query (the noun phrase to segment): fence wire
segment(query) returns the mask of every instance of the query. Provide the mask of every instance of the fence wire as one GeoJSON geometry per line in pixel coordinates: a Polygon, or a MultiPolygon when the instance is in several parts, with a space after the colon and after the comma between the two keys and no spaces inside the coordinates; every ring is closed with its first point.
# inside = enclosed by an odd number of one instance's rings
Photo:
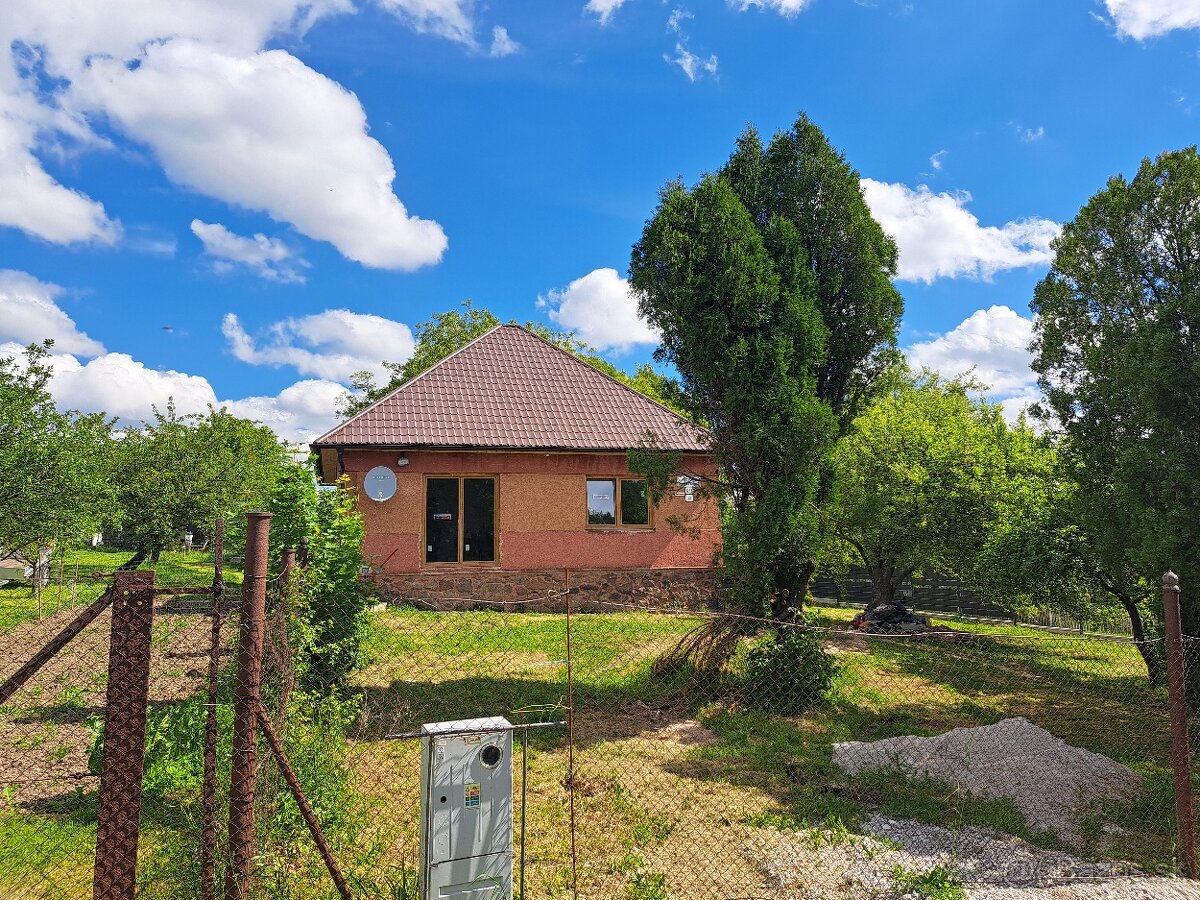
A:
{"type": "MultiPolygon", "coordinates": [[[[1200,893],[1176,877],[1175,800],[1167,690],[1148,676],[1163,669],[1163,645],[966,624],[918,634],[871,634],[850,629],[850,610],[818,609],[801,625],[692,609],[638,595],[616,601],[563,593],[498,604],[472,599],[375,603],[362,611],[357,659],[333,694],[314,692],[296,667],[298,634],[283,582],[269,586],[260,709],[304,798],[300,804],[259,728],[250,897],[291,899],[341,897],[330,864],[351,896],[406,900],[465,870],[471,898],[714,898],[1190,897],[1200,893]],[[439,749],[464,760],[422,782],[422,757],[439,749]],[[503,857],[456,868],[448,863],[482,845],[503,857]],[[328,853],[323,855],[304,812],[306,805],[328,853]],[[422,741],[432,723],[444,723],[440,737],[422,741]],[[488,745],[500,748],[493,764],[481,755],[488,745]]],[[[234,583],[223,597],[217,672],[214,796],[205,804],[204,766],[212,617],[208,597],[159,596],[154,606],[136,895],[157,898],[225,896],[239,623],[234,583]],[[206,805],[212,822],[213,880],[204,878],[206,805]]],[[[111,612],[105,611],[0,707],[0,897],[72,898],[92,895],[111,612]]],[[[104,587],[79,581],[71,604],[4,624],[0,632],[0,679],[6,679],[104,587]]],[[[1200,641],[1187,639],[1184,658],[1200,673],[1200,641]]]]}

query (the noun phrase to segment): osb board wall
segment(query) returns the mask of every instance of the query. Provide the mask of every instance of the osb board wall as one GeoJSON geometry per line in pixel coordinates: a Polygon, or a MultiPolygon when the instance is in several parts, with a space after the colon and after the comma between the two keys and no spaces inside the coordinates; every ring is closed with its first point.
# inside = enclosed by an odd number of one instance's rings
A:
{"type": "Polygon", "coordinates": [[[498,562],[494,569],[510,570],[568,566],[579,568],[661,568],[710,566],[720,543],[719,519],[714,503],[688,502],[681,496],[671,496],[651,512],[652,529],[588,529],[586,522],[586,477],[614,477],[630,475],[624,454],[502,453],[408,451],[408,466],[398,467],[396,451],[346,451],[342,461],[356,486],[371,467],[385,464],[397,474],[397,495],[381,504],[359,494],[367,535],[365,549],[371,564],[388,572],[416,572],[422,568],[425,475],[495,475],[497,479],[498,562]],[[699,530],[699,540],[675,532],[666,522],[670,515],[699,530]]]}

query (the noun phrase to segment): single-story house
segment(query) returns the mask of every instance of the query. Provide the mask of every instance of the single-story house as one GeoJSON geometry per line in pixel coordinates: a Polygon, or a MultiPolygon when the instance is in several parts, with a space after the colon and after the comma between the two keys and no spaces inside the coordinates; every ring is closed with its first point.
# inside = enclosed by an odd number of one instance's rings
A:
{"type": "Polygon", "coordinates": [[[629,469],[626,453],[652,434],[658,447],[682,453],[687,471],[699,477],[715,473],[705,430],[518,325],[501,325],[487,332],[313,442],[325,483],[347,475],[358,488],[366,535],[365,552],[382,593],[392,598],[477,598],[485,600],[523,600],[571,586],[594,599],[656,598],[692,603],[710,600],[719,573],[720,525],[716,504],[693,493],[694,479],[680,477],[677,490],[656,506],[649,500],[646,483],[629,469]]]}

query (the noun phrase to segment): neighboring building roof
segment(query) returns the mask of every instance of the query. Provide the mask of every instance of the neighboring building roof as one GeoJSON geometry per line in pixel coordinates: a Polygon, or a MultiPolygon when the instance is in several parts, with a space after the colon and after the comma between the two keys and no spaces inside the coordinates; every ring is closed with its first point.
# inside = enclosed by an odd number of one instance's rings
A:
{"type": "Polygon", "coordinates": [[[655,433],[659,448],[681,451],[705,451],[707,433],[666,407],[637,392],[518,325],[501,325],[482,335],[313,442],[313,447],[410,447],[583,450],[625,450],[639,446],[648,431],[655,433]]]}

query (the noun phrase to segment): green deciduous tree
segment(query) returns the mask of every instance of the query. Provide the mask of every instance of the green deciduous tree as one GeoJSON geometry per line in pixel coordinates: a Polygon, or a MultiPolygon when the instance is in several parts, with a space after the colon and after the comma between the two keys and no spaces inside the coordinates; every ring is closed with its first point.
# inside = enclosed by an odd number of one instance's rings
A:
{"type": "Polygon", "coordinates": [[[53,341],[28,346],[22,356],[0,358],[0,549],[31,554],[50,545],[85,540],[116,513],[115,492],[110,473],[111,424],[103,414],[88,415],[58,411],[48,389],[52,373],[47,361],[53,341]]]}
{"type": "Polygon", "coordinates": [[[1162,645],[1148,642],[1153,635],[1147,623],[1152,607],[1153,587],[1132,567],[1124,548],[1106,547],[1097,541],[1089,525],[1112,511],[1089,509],[1069,466],[1049,442],[1042,439],[1025,459],[1022,476],[1001,503],[970,573],[971,588],[997,605],[1028,615],[1048,612],[1065,613],[1078,621],[1102,624],[1126,616],[1153,685],[1161,683],[1164,677],[1162,645]]]}
{"type": "Polygon", "coordinates": [[[1184,623],[1187,633],[1200,634],[1200,416],[1200,160],[1194,147],[1143,161],[1134,179],[1116,176],[1084,206],[1055,243],[1055,263],[1034,294],[1036,370],[1048,401],[1051,426],[1063,432],[1062,450],[1078,483],[1080,501],[1089,514],[1083,523],[1103,559],[1122,556],[1142,579],[1153,584],[1168,566],[1179,572],[1184,588],[1184,623]]]}
{"type": "MultiPolygon", "coordinates": [[[[383,361],[383,365],[391,374],[386,384],[377,384],[372,374],[366,371],[357,373],[351,379],[353,391],[347,393],[337,413],[347,417],[355,414],[423,372],[463,346],[501,324],[501,320],[487,309],[477,308],[468,299],[457,309],[435,314],[428,320],[416,326],[417,342],[412,356],[403,363],[383,361]]],[[[600,356],[594,348],[576,338],[573,332],[553,328],[543,323],[530,321],[524,327],[637,391],[669,406],[675,403],[677,390],[671,379],[657,372],[648,364],[639,365],[632,376],[628,374],[600,356]]]]}
{"type": "Polygon", "coordinates": [[[127,431],[114,447],[114,467],[124,532],[137,552],[125,567],[135,568],[148,558],[154,562],[160,552],[176,542],[183,530],[192,527],[209,529],[222,517],[234,527],[246,510],[266,505],[287,454],[269,428],[234,416],[223,409],[210,408],[206,415],[181,415],[169,404],[165,412],[155,411],[155,419],[140,429],[127,431]]]}
{"type": "Polygon", "coordinates": [[[849,555],[869,572],[878,602],[891,602],[900,583],[921,569],[962,575],[972,566],[1006,494],[1020,490],[1029,451],[1036,441],[1027,429],[1008,429],[997,406],[971,399],[967,384],[927,374],[898,380],[895,388],[862,411],[832,454],[834,488],[826,511],[837,538],[851,550],[849,555]]]}
{"type": "Polygon", "coordinates": [[[804,599],[825,537],[819,512],[833,486],[824,459],[839,434],[844,433],[883,373],[895,365],[894,341],[903,302],[890,281],[896,267],[896,246],[869,214],[857,175],[814,124],[802,114],[790,130],[777,134],[765,147],[755,129],[746,130],[725,167],[690,190],[680,183],[669,183],[632,254],[630,273],[643,316],[662,331],[663,341],[656,358],[673,364],[682,378],[681,406],[712,429],[712,450],[724,478],[720,488],[729,505],[724,538],[726,565],[741,585],[745,608],[782,616],[804,599]]]}

